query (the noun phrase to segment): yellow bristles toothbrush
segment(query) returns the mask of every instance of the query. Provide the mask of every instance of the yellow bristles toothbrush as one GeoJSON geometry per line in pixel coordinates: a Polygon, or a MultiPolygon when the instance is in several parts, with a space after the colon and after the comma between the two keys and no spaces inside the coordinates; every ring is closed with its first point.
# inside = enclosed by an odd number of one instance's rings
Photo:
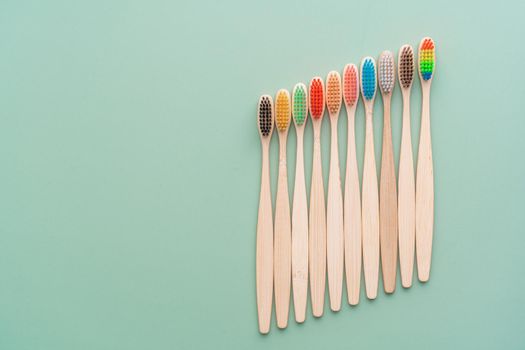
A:
{"type": "Polygon", "coordinates": [[[259,328],[259,331],[263,334],[269,333],[272,309],[273,283],[273,233],[272,210],[272,203],[270,185],[269,162],[269,149],[273,128],[273,104],[272,99],[269,95],[264,95],[259,99],[258,108],[258,116],[257,120],[262,149],[262,162],[261,185],[257,227],[256,246],[256,288],[259,328]]]}
{"type": "Polygon", "coordinates": [[[292,280],[295,317],[296,321],[300,323],[304,322],[306,315],[308,283],[308,213],[304,169],[303,137],[308,111],[308,106],[307,89],[304,84],[300,83],[295,85],[292,96],[292,113],[297,135],[297,146],[296,169],[293,201],[292,218],[292,280]]]}
{"type": "Polygon", "coordinates": [[[377,295],[379,264],[379,204],[377,175],[374,148],[373,125],[373,106],[377,88],[376,71],[376,67],[375,60],[371,57],[365,57],[361,63],[361,89],[363,101],[365,107],[366,123],[365,148],[363,172],[362,195],[362,234],[363,256],[363,265],[365,280],[366,294],[369,299],[375,299],[377,295]]]}
{"type": "Polygon", "coordinates": [[[343,94],[348,120],[348,138],[347,153],[346,172],[344,196],[344,222],[345,264],[348,301],[350,305],[357,305],[359,302],[360,291],[361,269],[362,250],[361,243],[361,210],[359,178],[356,154],[355,131],[355,113],[359,95],[359,81],[357,67],[353,64],[349,64],[345,66],[343,74],[343,94]]]}
{"type": "Polygon", "coordinates": [[[344,261],[343,218],[343,202],[341,188],[340,171],[338,149],[337,127],[339,114],[341,107],[342,97],[341,78],[338,72],[332,70],[328,75],[326,81],[326,104],[330,118],[331,130],[331,145],[330,168],[328,184],[327,211],[327,263],[328,281],[330,300],[330,306],[333,311],[339,311],[341,307],[344,261]]]}
{"type": "Polygon", "coordinates": [[[435,65],[435,46],[432,38],[426,37],[420,42],[419,49],[419,73],[421,82],[422,94],[422,109],[420,134],[416,181],[416,250],[418,270],[418,277],[420,281],[425,282],[429,280],[431,261],[433,232],[434,210],[433,165],[432,156],[430,114],[430,91],[435,65]]]}

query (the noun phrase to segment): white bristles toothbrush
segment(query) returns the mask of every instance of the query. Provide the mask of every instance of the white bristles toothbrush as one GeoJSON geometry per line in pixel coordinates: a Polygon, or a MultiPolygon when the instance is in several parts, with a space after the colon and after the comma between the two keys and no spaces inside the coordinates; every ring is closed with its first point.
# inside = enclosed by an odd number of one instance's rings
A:
{"type": "Polygon", "coordinates": [[[346,278],[348,301],[350,305],[355,305],[359,304],[361,272],[362,249],[361,242],[361,207],[359,178],[356,154],[355,129],[355,113],[359,95],[359,81],[357,67],[353,64],[349,64],[345,66],[343,74],[343,94],[348,120],[348,137],[346,171],[344,197],[344,226],[345,262],[346,278]]]}
{"type": "Polygon", "coordinates": [[[398,191],[398,216],[399,258],[402,287],[408,288],[412,285],[412,281],[415,249],[415,187],[413,157],[411,137],[410,96],[413,79],[414,69],[414,54],[411,45],[403,45],[399,51],[398,60],[398,73],[400,88],[402,93],[403,101],[402,134],[401,141],[399,165],[398,191]]]}
{"type": "Polygon", "coordinates": [[[431,261],[433,232],[434,210],[434,187],[431,139],[430,110],[430,91],[435,65],[435,46],[432,38],[426,37],[420,42],[419,49],[419,73],[421,82],[422,94],[422,109],[420,134],[416,181],[416,250],[418,270],[418,277],[420,281],[425,282],[429,280],[431,261]]]}
{"type": "Polygon", "coordinates": [[[375,299],[377,295],[379,267],[379,204],[377,174],[374,149],[373,122],[373,108],[377,85],[375,60],[371,57],[365,57],[361,63],[361,89],[363,101],[365,108],[366,121],[365,148],[363,172],[362,195],[362,234],[363,256],[363,265],[365,280],[366,294],[369,299],[375,299]]]}
{"type": "Polygon", "coordinates": [[[256,288],[259,330],[263,334],[269,333],[272,309],[273,283],[273,236],[272,203],[270,185],[269,160],[269,149],[273,128],[273,102],[271,96],[264,95],[259,99],[258,108],[258,116],[257,120],[262,149],[262,161],[261,184],[257,229],[256,244],[256,288]]]}
{"type": "Polygon", "coordinates": [[[383,278],[383,285],[385,293],[393,293],[395,290],[396,282],[398,238],[397,188],[392,139],[391,120],[391,99],[395,83],[395,70],[393,54],[389,51],[384,51],[380,56],[378,64],[378,77],[380,90],[382,95],[384,116],[380,186],[380,247],[383,278]]]}
{"type": "Polygon", "coordinates": [[[297,135],[297,146],[296,167],[294,191],[292,211],[292,277],[293,295],[295,316],[296,322],[302,323],[305,320],[306,314],[308,287],[308,212],[304,168],[303,138],[305,126],[307,120],[308,108],[307,88],[304,84],[300,83],[295,85],[292,96],[292,113],[297,135]]]}

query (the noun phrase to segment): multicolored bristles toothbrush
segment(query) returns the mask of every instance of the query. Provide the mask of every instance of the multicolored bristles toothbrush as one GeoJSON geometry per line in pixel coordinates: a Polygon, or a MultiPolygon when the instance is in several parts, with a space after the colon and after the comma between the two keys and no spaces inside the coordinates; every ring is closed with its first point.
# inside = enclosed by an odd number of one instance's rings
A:
{"type": "Polygon", "coordinates": [[[304,322],[306,315],[308,284],[308,212],[305,181],[304,167],[303,138],[305,125],[307,120],[308,108],[307,88],[304,84],[300,83],[294,86],[292,98],[292,113],[297,135],[297,146],[296,169],[292,213],[292,280],[295,317],[296,321],[300,323],[304,322]]]}
{"type": "Polygon", "coordinates": [[[399,257],[402,286],[406,288],[412,286],[412,281],[414,260],[415,238],[415,190],[413,158],[411,136],[410,96],[413,79],[414,69],[414,53],[411,45],[403,45],[399,51],[398,60],[398,72],[399,82],[403,98],[402,132],[399,164],[398,195],[398,227],[399,257]]]}
{"type": "Polygon", "coordinates": [[[371,57],[365,57],[361,63],[361,89],[363,101],[365,107],[366,123],[365,146],[363,173],[362,196],[362,233],[363,255],[363,264],[365,280],[366,294],[369,299],[375,299],[377,295],[379,264],[379,204],[377,175],[374,148],[373,123],[373,108],[377,87],[375,60],[371,57]]]}
{"type": "Polygon", "coordinates": [[[422,90],[422,109],[420,134],[416,181],[416,250],[419,280],[425,282],[429,280],[431,261],[434,212],[433,164],[432,157],[430,115],[430,90],[435,68],[435,46],[432,38],[426,37],[420,42],[419,51],[419,72],[422,90]]]}
{"type": "Polygon", "coordinates": [[[291,117],[290,96],[287,90],[282,89],[277,92],[275,103],[275,118],[276,126],[279,137],[279,161],[278,182],[275,214],[274,273],[276,313],[277,325],[280,328],[287,328],[289,309],[291,281],[291,227],[287,172],[287,159],[286,155],[287,143],[287,138],[291,117]]]}
{"type": "Polygon", "coordinates": [[[378,66],[379,73],[378,77],[380,89],[382,95],[384,116],[382,154],[380,182],[380,247],[384,289],[386,293],[393,293],[396,285],[397,258],[398,240],[397,189],[392,139],[391,118],[391,99],[395,83],[395,70],[393,54],[389,51],[384,51],[380,56],[378,66]]]}
{"type": "Polygon", "coordinates": [[[273,116],[273,102],[271,96],[267,95],[263,95],[259,100],[258,107],[258,116],[257,121],[262,147],[262,162],[261,185],[257,229],[256,246],[256,289],[259,327],[259,331],[264,334],[269,333],[272,309],[273,283],[273,234],[272,203],[270,185],[269,162],[269,149],[273,128],[274,119],[273,116]]]}
{"type": "Polygon", "coordinates": [[[332,311],[339,311],[341,307],[342,288],[343,282],[344,256],[343,215],[343,202],[341,189],[340,170],[339,162],[337,129],[339,114],[341,108],[342,98],[341,78],[338,72],[332,71],[327,75],[326,84],[326,103],[330,119],[331,129],[331,149],[327,204],[327,263],[328,281],[330,300],[330,304],[332,311]]]}
{"type": "Polygon", "coordinates": [[[313,316],[317,317],[321,317],[323,313],[325,293],[326,265],[326,231],[325,198],[323,180],[321,154],[321,128],[325,105],[325,97],[323,81],[320,77],[315,77],[310,81],[309,92],[309,107],[312,120],[314,134],[313,151],[313,165],[311,183],[309,221],[309,250],[310,284],[313,316]]]}
{"type": "Polygon", "coordinates": [[[359,81],[357,67],[353,64],[349,64],[345,66],[343,73],[343,96],[347,112],[348,124],[348,138],[346,172],[344,198],[344,221],[345,264],[348,301],[350,305],[357,305],[359,302],[360,291],[361,269],[362,250],[361,241],[361,208],[360,191],[358,170],[356,152],[355,129],[355,113],[359,95],[359,81]]]}

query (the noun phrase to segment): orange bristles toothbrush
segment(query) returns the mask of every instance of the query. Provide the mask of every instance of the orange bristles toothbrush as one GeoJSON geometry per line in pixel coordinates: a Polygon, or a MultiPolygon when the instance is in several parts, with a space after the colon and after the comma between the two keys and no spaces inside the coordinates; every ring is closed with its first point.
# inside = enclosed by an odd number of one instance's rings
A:
{"type": "Polygon", "coordinates": [[[332,70],[328,75],[326,81],[326,104],[330,118],[331,130],[331,145],[330,168],[328,184],[327,211],[327,263],[328,281],[330,300],[330,304],[332,311],[339,311],[341,307],[344,261],[343,218],[343,202],[341,188],[340,171],[338,149],[337,129],[339,114],[341,107],[342,97],[341,78],[338,72],[332,70]]]}
{"type": "Polygon", "coordinates": [[[256,246],[256,287],[259,330],[262,334],[269,333],[272,309],[273,283],[273,236],[272,203],[270,185],[269,162],[269,149],[273,128],[273,104],[272,99],[269,95],[264,95],[259,99],[258,108],[258,116],[257,120],[262,149],[262,162],[261,185],[257,227],[256,246]]]}
{"type": "Polygon", "coordinates": [[[419,48],[419,73],[421,82],[422,94],[422,109],[420,134],[416,181],[416,250],[418,270],[418,277],[420,281],[425,282],[429,280],[431,261],[433,232],[434,210],[433,165],[432,156],[430,114],[430,91],[435,65],[435,46],[432,38],[426,37],[421,42],[419,48]]]}
{"type": "Polygon", "coordinates": [[[286,155],[287,139],[291,116],[290,97],[287,90],[281,88],[276,95],[275,108],[275,122],[279,138],[279,161],[278,182],[275,213],[274,260],[274,273],[276,314],[277,324],[278,328],[286,328],[288,323],[291,281],[291,228],[287,170],[287,159],[286,155]]]}
{"type": "Polygon", "coordinates": [[[300,323],[304,322],[306,315],[308,284],[308,212],[304,168],[303,138],[305,125],[307,120],[308,108],[307,89],[304,84],[300,83],[295,85],[292,96],[292,113],[297,135],[297,146],[296,169],[293,201],[292,218],[292,280],[295,317],[296,321],[300,323]]]}
{"type": "Polygon", "coordinates": [[[360,191],[358,170],[356,154],[355,131],[355,113],[359,95],[359,81],[357,67],[353,64],[349,64],[345,66],[343,74],[343,94],[348,120],[348,138],[347,153],[346,172],[344,196],[344,224],[345,264],[348,301],[350,305],[357,305],[359,302],[360,291],[361,269],[362,250],[361,241],[361,208],[360,191]]]}
{"type": "Polygon", "coordinates": [[[326,230],[325,199],[322,170],[321,153],[321,145],[320,141],[322,120],[324,112],[325,101],[323,80],[320,77],[316,77],[311,80],[309,88],[309,107],[312,120],[314,134],[313,153],[313,165],[311,183],[309,221],[309,255],[310,277],[310,285],[313,315],[316,317],[321,317],[323,313],[325,293],[326,265],[326,230]]]}

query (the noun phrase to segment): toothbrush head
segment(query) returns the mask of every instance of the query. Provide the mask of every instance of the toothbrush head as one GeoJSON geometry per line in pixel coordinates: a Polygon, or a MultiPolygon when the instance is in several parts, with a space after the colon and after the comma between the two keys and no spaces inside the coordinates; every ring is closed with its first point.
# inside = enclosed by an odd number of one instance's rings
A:
{"type": "Polygon", "coordinates": [[[307,92],[306,87],[303,83],[299,83],[294,86],[292,101],[292,112],[295,124],[299,126],[304,124],[306,120],[308,112],[307,97],[307,92]]]}
{"type": "Polygon", "coordinates": [[[420,42],[419,51],[419,68],[420,76],[423,81],[428,81],[432,79],[435,66],[435,47],[434,42],[431,38],[427,37],[420,42]]]}
{"type": "Polygon", "coordinates": [[[361,89],[362,95],[365,101],[370,101],[374,99],[376,92],[377,81],[376,74],[376,65],[375,60],[371,57],[365,57],[361,63],[361,89]]]}
{"type": "Polygon", "coordinates": [[[389,51],[384,51],[380,56],[378,65],[379,75],[378,80],[379,78],[379,85],[383,95],[392,93],[394,86],[394,82],[395,82],[394,78],[395,74],[394,65],[394,59],[393,54],[389,51]]]}
{"type": "Polygon", "coordinates": [[[266,138],[266,137],[270,138],[273,130],[273,101],[271,96],[267,95],[262,95],[259,100],[258,105],[258,124],[259,130],[261,137],[266,138]]]}
{"type": "Polygon", "coordinates": [[[328,75],[326,81],[326,102],[328,110],[331,115],[337,115],[340,110],[342,99],[341,79],[340,74],[336,71],[331,71],[328,75]]]}
{"type": "Polygon", "coordinates": [[[322,79],[319,77],[315,77],[310,81],[309,94],[309,106],[311,116],[315,119],[319,119],[323,118],[325,101],[324,92],[324,85],[322,79]]]}
{"type": "Polygon", "coordinates": [[[344,69],[343,74],[343,95],[345,102],[346,106],[353,106],[357,104],[358,97],[359,93],[359,84],[357,68],[354,64],[347,64],[344,69]]]}
{"type": "Polygon", "coordinates": [[[398,70],[399,80],[401,87],[406,89],[411,87],[413,81],[414,67],[414,54],[412,46],[408,45],[403,45],[399,51],[398,64],[398,70]]]}
{"type": "Polygon", "coordinates": [[[290,124],[291,114],[290,100],[290,96],[287,90],[282,89],[277,92],[275,105],[276,121],[276,127],[279,132],[283,131],[287,131],[290,124]]]}

